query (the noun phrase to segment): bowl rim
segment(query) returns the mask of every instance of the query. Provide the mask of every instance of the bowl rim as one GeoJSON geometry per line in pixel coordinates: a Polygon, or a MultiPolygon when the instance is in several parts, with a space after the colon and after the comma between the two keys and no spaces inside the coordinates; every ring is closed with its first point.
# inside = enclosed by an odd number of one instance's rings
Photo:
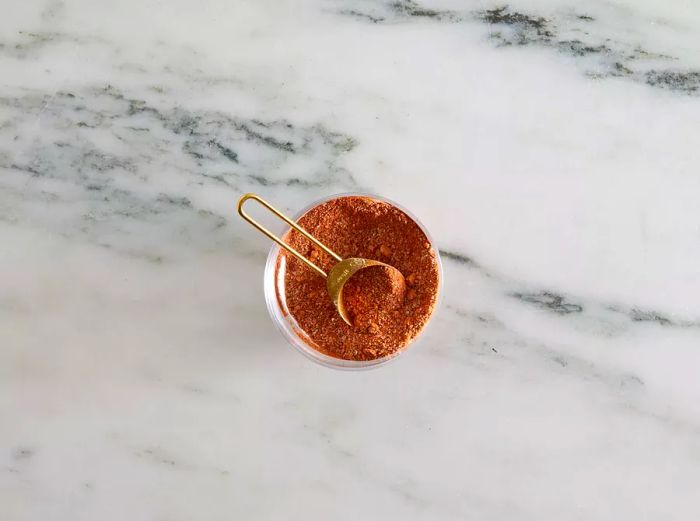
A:
{"type": "MultiPolygon", "coordinates": [[[[439,250],[429,232],[416,216],[400,204],[388,198],[367,192],[344,192],[322,197],[312,202],[294,214],[291,218],[296,221],[313,208],[327,201],[344,197],[366,197],[391,204],[403,212],[416,223],[426,237],[435,252],[438,268],[438,284],[436,300],[433,310],[426,323],[418,334],[407,344],[402,348],[394,353],[378,359],[362,361],[341,359],[322,353],[306,343],[294,330],[295,321],[291,315],[285,315],[278,300],[276,285],[276,266],[281,247],[273,242],[267,257],[263,278],[263,290],[268,311],[273,322],[288,342],[299,352],[307,358],[325,367],[348,371],[369,369],[381,366],[396,358],[410,348],[415,346],[419,339],[424,339],[426,332],[441,306],[444,280],[443,267],[439,250]]],[[[281,238],[287,233],[290,227],[286,225],[278,231],[281,238]]]]}

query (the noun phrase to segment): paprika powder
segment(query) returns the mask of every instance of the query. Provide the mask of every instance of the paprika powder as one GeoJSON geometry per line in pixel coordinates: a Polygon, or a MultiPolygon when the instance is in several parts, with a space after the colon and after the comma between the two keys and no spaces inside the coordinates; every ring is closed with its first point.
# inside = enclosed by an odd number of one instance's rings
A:
{"type": "MultiPolygon", "coordinates": [[[[398,269],[403,276],[388,268],[379,266],[363,269],[350,278],[344,287],[343,300],[353,325],[345,324],[328,296],[325,280],[285,250],[280,250],[276,266],[276,276],[284,281],[276,287],[278,301],[282,302],[300,330],[302,339],[314,349],[334,358],[359,361],[375,360],[397,354],[411,342],[426,325],[435,308],[440,284],[440,271],[437,253],[419,225],[403,211],[388,202],[365,196],[350,195],[330,199],[310,209],[296,221],[300,226],[342,257],[359,257],[378,260],[398,269]]],[[[328,273],[336,261],[292,228],[283,240],[328,273]]]]}

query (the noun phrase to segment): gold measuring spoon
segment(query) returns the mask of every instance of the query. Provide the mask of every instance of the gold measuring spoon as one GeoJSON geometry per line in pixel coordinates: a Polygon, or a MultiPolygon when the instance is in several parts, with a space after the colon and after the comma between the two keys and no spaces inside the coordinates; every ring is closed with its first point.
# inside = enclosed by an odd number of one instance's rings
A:
{"type": "Polygon", "coordinates": [[[403,275],[394,267],[376,260],[354,257],[343,259],[297,224],[256,194],[249,193],[244,195],[239,199],[237,208],[240,215],[253,226],[282,247],[291,254],[327,280],[327,290],[330,297],[339,314],[348,325],[353,325],[347,313],[342,300],[343,285],[357,272],[362,269],[374,266],[383,266],[392,270],[400,275],[403,281],[403,275]],[[243,209],[244,203],[251,198],[262,205],[337,261],[328,274],[315,264],[306,258],[299,252],[252,218],[243,209]]]}

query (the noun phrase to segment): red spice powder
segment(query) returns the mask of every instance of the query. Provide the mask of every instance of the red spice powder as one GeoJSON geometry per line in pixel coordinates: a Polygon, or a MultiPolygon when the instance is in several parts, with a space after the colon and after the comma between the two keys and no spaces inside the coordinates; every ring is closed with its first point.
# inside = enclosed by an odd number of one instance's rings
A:
{"type": "MultiPolygon", "coordinates": [[[[285,262],[283,295],[278,294],[279,302],[285,302],[288,311],[296,321],[312,347],[330,356],[348,360],[371,360],[395,354],[407,345],[425,326],[435,307],[439,285],[439,270],[436,254],[422,230],[409,216],[391,204],[366,197],[344,196],[322,203],[305,213],[298,221],[301,226],[343,258],[358,257],[379,260],[396,268],[403,274],[403,278],[385,267],[373,267],[360,270],[345,285],[342,298],[354,326],[344,322],[333,305],[326,289],[326,280],[285,251],[281,251],[277,264],[278,278],[283,258],[285,262]]],[[[327,272],[337,262],[293,229],[283,240],[327,272]]]]}

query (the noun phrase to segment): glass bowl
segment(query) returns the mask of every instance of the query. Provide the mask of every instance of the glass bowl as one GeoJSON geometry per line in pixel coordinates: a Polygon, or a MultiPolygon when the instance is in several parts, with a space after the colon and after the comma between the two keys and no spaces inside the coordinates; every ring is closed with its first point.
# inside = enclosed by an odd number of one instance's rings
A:
{"type": "MultiPolygon", "coordinates": [[[[292,217],[295,222],[309,210],[327,201],[341,197],[352,196],[366,197],[391,204],[402,211],[416,223],[425,235],[435,253],[439,271],[438,292],[432,314],[423,328],[405,347],[390,355],[376,359],[363,361],[347,360],[329,356],[314,348],[314,342],[306,336],[304,332],[286,308],[285,303],[280,301],[278,295],[284,295],[284,269],[287,258],[282,257],[279,272],[276,271],[277,260],[281,252],[281,247],[274,243],[268,255],[264,273],[264,294],[269,313],[273,321],[287,341],[306,357],[322,365],[336,369],[351,370],[367,369],[380,366],[394,359],[415,343],[418,338],[422,337],[437,311],[441,300],[443,280],[443,270],[439,251],[428,232],[419,220],[407,210],[400,205],[386,198],[366,193],[342,193],[329,196],[313,202],[292,217]]],[[[289,231],[289,227],[285,227],[281,233],[282,237],[289,231]]]]}

